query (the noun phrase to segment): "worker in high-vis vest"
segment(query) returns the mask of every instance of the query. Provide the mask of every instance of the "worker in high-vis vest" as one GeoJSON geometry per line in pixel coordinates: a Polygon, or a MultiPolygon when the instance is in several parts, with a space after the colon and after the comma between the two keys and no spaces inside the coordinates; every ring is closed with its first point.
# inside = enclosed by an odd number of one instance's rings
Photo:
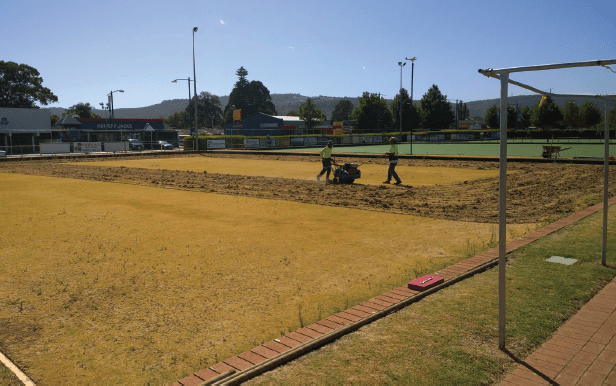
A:
{"type": "Polygon", "coordinates": [[[396,143],[396,138],[392,136],[389,140],[390,146],[390,150],[384,154],[389,157],[389,164],[388,175],[387,180],[382,183],[386,184],[390,184],[392,177],[396,180],[395,185],[399,185],[403,183],[402,182],[399,177],[395,171],[396,166],[398,161],[398,149],[396,143]]]}
{"type": "Polygon", "coordinates": [[[326,179],[328,181],[330,181],[331,165],[331,156],[333,148],[333,142],[334,141],[330,140],[327,145],[320,151],[320,155],[322,159],[322,163],[323,167],[321,171],[317,176],[317,180],[320,181],[321,176],[327,172],[326,179]]]}

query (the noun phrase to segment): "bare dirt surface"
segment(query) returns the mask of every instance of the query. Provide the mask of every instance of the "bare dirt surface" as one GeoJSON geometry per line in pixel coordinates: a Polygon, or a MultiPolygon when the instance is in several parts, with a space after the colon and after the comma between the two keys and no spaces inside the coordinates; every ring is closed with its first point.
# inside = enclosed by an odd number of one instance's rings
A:
{"type": "MultiPolygon", "coordinates": [[[[414,215],[444,220],[489,223],[496,223],[498,219],[498,177],[466,181],[452,184],[414,187],[412,183],[399,186],[342,185],[292,179],[135,168],[93,166],[94,160],[29,160],[0,163],[0,172],[102,181],[149,186],[171,189],[191,190],[230,195],[236,195],[278,200],[284,200],[331,206],[414,215]]],[[[577,211],[600,201],[603,188],[603,167],[598,165],[587,165],[544,163],[520,163],[508,162],[507,199],[508,223],[537,223],[577,211]]],[[[498,162],[485,161],[402,159],[398,165],[411,166],[435,166],[468,169],[498,169],[498,162]]],[[[242,158],[315,162],[320,163],[318,158],[313,156],[262,155],[239,154],[204,154],[203,157],[242,158]]],[[[387,160],[378,158],[362,161],[366,163],[387,165],[387,160]]],[[[610,193],[615,186],[616,172],[610,172],[610,193]]]]}

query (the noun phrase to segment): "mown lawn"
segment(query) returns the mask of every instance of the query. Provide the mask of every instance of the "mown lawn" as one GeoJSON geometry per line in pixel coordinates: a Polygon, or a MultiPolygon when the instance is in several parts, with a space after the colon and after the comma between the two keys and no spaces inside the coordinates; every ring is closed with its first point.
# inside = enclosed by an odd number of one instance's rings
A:
{"type": "MultiPolygon", "coordinates": [[[[478,384],[498,382],[516,363],[498,349],[498,267],[451,286],[408,307],[340,339],[332,344],[252,380],[252,383],[316,383],[478,384]]],[[[509,255],[507,270],[507,348],[517,357],[523,359],[549,337],[564,322],[616,275],[616,235],[610,234],[608,243],[608,267],[601,266],[601,212],[521,249],[509,255]],[[545,262],[552,255],[574,258],[579,261],[571,266],[545,262]]],[[[613,229],[616,224],[616,216],[610,213],[609,228],[613,229]]]]}

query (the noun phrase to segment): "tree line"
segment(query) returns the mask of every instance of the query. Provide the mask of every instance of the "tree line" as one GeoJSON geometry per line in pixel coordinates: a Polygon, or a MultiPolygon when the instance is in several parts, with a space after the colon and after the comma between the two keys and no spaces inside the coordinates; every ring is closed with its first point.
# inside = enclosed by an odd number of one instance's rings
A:
{"type": "MultiPolygon", "coordinates": [[[[593,103],[586,101],[579,107],[575,101],[566,100],[562,109],[556,104],[550,96],[544,96],[534,107],[525,107],[517,112],[515,106],[509,105],[507,111],[507,129],[526,129],[530,127],[536,127],[544,129],[567,129],[603,127],[605,123],[605,119],[600,110],[593,103]]],[[[494,105],[488,109],[484,118],[487,124],[492,128],[496,128],[500,127],[500,107],[494,105]]],[[[616,128],[616,109],[611,109],[609,116],[609,125],[611,129],[616,128]]]]}
{"type": "MultiPolygon", "coordinates": [[[[378,93],[364,92],[360,98],[357,106],[347,99],[341,100],[333,110],[331,119],[335,121],[355,121],[359,131],[388,132],[400,130],[406,132],[413,130],[440,130],[454,128],[457,120],[469,119],[469,108],[461,101],[453,103],[433,84],[418,102],[411,101],[407,90],[402,88],[390,104],[378,93]]],[[[218,97],[207,92],[192,97],[185,109],[164,119],[167,124],[178,129],[188,129],[194,125],[194,108],[197,103],[198,120],[201,127],[220,127],[233,122],[233,110],[241,109],[243,118],[259,113],[278,115],[267,87],[260,81],[247,79],[248,72],[243,66],[236,71],[238,78],[224,107],[218,97]]],[[[567,101],[561,110],[548,95],[531,108],[526,107],[518,112],[512,105],[508,107],[507,115],[508,129],[523,129],[533,126],[543,128],[561,128],[594,127],[601,124],[605,118],[594,104],[586,101],[580,107],[573,101],[567,101]]],[[[42,86],[43,79],[36,69],[25,64],[0,61],[0,107],[38,108],[37,102],[43,106],[59,99],[47,88],[42,86]]],[[[286,115],[297,115],[304,121],[307,132],[312,133],[318,125],[327,118],[309,97],[299,108],[299,112],[289,111],[286,115]]],[[[89,103],[79,103],[68,108],[67,114],[74,115],[84,118],[98,118],[89,103]]],[[[500,126],[499,120],[500,108],[493,104],[484,117],[489,126],[496,128],[500,126]]],[[[609,128],[616,129],[616,109],[612,109],[609,115],[609,128]]]]}

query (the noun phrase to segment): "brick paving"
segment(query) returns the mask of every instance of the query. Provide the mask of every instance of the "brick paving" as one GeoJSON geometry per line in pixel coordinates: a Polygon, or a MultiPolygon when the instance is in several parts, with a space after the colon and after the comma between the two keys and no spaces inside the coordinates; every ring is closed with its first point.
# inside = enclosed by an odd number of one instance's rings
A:
{"type": "MultiPolygon", "coordinates": [[[[616,385],[616,277],[573,317],[558,330],[555,335],[512,371],[500,384],[539,384],[616,385]]],[[[315,323],[305,327],[190,375],[176,382],[174,386],[198,385],[230,370],[241,372],[268,361],[273,361],[288,352],[319,347],[334,339],[342,327],[359,326],[373,321],[381,313],[385,317],[388,308],[407,305],[415,299],[419,300],[423,295],[404,286],[395,289],[315,323]]],[[[575,213],[508,243],[506,249],[508,253],[601,210],[602,203],[575,213]]],[[[432,274],[444,278],[446,284],[466,273],[489,263],[494,265],[498,257],[498,248],[494,248],[432,274]]],[[[608,200],[608,206],[616,202],[616,196],[608,200]]]]}
{"type": "Polygon", "coordinates": [[[501,385],[551,384],[568,385],[616,385],[616,277],[592,299],[575,315],[561,327],[557,331],[552,337],[520,364],[502,381],[501,385]]]}

